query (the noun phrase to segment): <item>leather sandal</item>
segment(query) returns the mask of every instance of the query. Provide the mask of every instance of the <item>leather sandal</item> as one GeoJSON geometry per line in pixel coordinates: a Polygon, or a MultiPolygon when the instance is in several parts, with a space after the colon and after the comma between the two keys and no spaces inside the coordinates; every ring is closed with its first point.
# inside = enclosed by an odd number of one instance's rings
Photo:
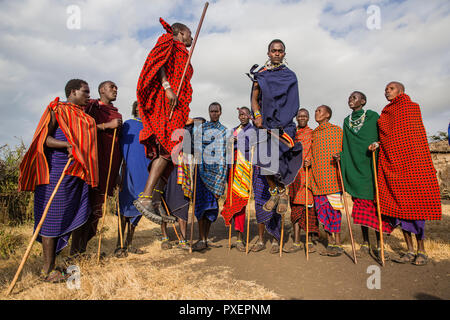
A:
{"type": "Polygon", "coordinates": [[[289,201],[289,196],[286,191],[286,189],[283,190],[283,191],[279,193],[279,197],[278,201],[277,208],[276,212],[279,214],[283,214],[287,212],[289,201]]]}
{"type": "Polygon", "coordinates": [[[271,195],[271,196],[267,202],[263,205],[263,210],[267,212],[270,212],[277,206],[279,198],[279,193],[278,195],[277,189],[273,190],[268,189],[271,195]]]}
{"type": "Polygon", "coordinates": [[[288,253],[294,253],[302,250],[304,247],[302,243],[293,243],[290,247],[286,248],[287,247],[283,247],[283,252],[288,253]]]}
{"type": "Polygon", "coordinates": [[[414,253],[415,252],[408,252],[403,254],[398,258],[393,258],[392,261],[403,264],[408,263],[412,263],[414,262],[416,257],[414,253]]]}
{"type": "Polygon", "coordinates": [[[258,252],[264,250],[266,247],[264,243],[261,241],[259,241],[255,244],[254,244],[250,250],[250,251],[254,252],[258,252]]]}
{"type": "Polygon", "coordinates": [[[426,253],[421,251],[418,251],[416,256],[412,264],[418,266],[423,266],[427,264],[429,259],[426,253]]]}
{"type": "Polygon", "coordinates": [[[157,224],[161,225],[163,221],[163,219],[162,218],[154,208],[152,200],[146,200],[148,201],[144,200],[152,197],[144,196],[140,196],[138,199],[133,202],[133,204],[140,213],[145,217],[151,221],[157,224]]]}

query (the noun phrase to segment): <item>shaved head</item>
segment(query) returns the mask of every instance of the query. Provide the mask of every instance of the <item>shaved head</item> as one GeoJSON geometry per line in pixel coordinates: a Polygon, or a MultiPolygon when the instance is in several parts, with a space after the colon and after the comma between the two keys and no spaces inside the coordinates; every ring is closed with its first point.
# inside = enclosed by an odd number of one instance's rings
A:
{"type": "Polygon", "coordinates": [[[173,33],[174,36],[177,36],[178,34],[179,33],[186,30],[190,30],[186,25],[178,22],[175,23],[171,25],[171,26],[173,33]]]}
{"type": "Polygon", "coordinates": [[[394,80],[386,85],[385,92],[385,96],[388,101],[391,101],[396,97],[402,94],[404,94],[405,90],[405,88],[403,84],[394,80]]]}
{"type": "Polygon", "coordinates": [[[391,82],[387,85],[392,84],[396,86],[397,86],[397,87],[403,94],[405,91],[405,87],[402,83],[395,81],[393,81],[391,82]]]}

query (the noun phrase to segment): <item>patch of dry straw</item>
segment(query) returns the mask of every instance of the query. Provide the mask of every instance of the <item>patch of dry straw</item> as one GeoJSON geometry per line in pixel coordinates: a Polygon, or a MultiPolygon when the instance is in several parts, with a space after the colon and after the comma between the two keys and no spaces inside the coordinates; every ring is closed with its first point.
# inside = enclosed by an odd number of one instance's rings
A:
{"type": "MultiPolygon", "coordinates": [[[[50,300],[57,299],[107,300],[124,299],[130,300],[149,299],[192,299],[196,300],[219,299],[279,299],[278,295],[253,282],[233,279],[232,270],[227,267],[209,267],[205,259],[194,258],[187,252],[176,249],[164,251],[160,249],[160,227],[142,218],[137,230],[140,234],[135,236],[134,245],[145,251],[143,255],[130,255],[126,258],[114,258],[111,253],[115,250],[116,236],[116,219],[108,215],[102,243],[102,251],[108,253],[107,257],[98,264],[95,254],[90,258],[77,261],[77,265],[81,271],[81,289],[69,289],[66,284],[52,284],[44,283],[39,280],[39,275],[42,264],[41,245],[36,243],[16,286],[11,296],[5,296],[5,292],[17,269],[25,248],[20,248],[10,259],[0,261],[0,299],[29,299],[33,300],[42,299],[50,300]]],[[[19,234],[25,239],[29,239],[32,231],[32,225],[26,225],[14,230],[15,234],[19,234]]],[[[94,237],[89,244],[88,252],[97,253],[98,237],[94,237]]],[[[67,256],[67,247],[57,259],[57,264],[63,265],[63,256],[67,256]]]]}

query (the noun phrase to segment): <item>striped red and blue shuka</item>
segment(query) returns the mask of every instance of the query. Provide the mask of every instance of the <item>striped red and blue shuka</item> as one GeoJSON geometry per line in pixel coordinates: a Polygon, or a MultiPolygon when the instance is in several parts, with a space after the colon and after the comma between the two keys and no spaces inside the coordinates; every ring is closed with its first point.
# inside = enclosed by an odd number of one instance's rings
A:
{"type": "Polygon", "coordinates": [[[340,232],[341,222],[341,218],[342,214],[339,210],[335,210],[330,204],[326,195],[320,195],[318,196],[314,196],[314,200],[315,206],[317,213],[318,221],[323,224],[325,230],[332,233],[336,233],[340,232]]]}

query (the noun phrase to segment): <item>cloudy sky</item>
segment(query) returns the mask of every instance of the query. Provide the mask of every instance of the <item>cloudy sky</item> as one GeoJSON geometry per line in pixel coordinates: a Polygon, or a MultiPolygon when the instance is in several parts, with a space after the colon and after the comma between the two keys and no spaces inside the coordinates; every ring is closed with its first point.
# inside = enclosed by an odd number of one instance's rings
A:
{"type": "MultiPolygon", "coordinates": [[[[288,65],[296,73],[299,80],[301,106],[313,111],[321,104],[328,104],[334,111],[331,122],[340,125],[350,110],[347,105],[347,98],[352,91],[360,90],[368,96],[368,108],[380,112],[387,103],[384,97],[384,87],[390,80],[397,80],[405,84],[407,92],[420,106],[428,135],[447,130],[450,119],[450,0],[411,1],[319,0],[310,1],[276,0],[217,0],[210,3],[192,61],[194,72],[192,83],[194,92],[190,116],[207,116],[207,108],[210,102],[219,101],[223,107],[222,123],[230,127],[238,124],[236,107],[249,104],[251,82],[245,75],[253,64],[263,65],[267,58],[267,44],[274,38],[281,38],[286,44],[288,65]]],[[[70,78],[82,78],[91,85],[91,97],[98,98],[96,87],[102,80],[114,80],[120,89],[115,104],[126,119],[130,118],[131,105],[135,98],[137,79],[147,55],[164,30],[158,21],[161,16],[170,24],[179,21],[189,25],[194,35],[205,1],[151,0],[23,0],[11,1],[0,0],[0,145],[7,143],[14,145],[22,139],[29,144],[37,124],[47,104],[57,96],[64,98],[64,86],[70,78]]],[[[312,118],[310,126],[317,126],[312,118]]]]}

